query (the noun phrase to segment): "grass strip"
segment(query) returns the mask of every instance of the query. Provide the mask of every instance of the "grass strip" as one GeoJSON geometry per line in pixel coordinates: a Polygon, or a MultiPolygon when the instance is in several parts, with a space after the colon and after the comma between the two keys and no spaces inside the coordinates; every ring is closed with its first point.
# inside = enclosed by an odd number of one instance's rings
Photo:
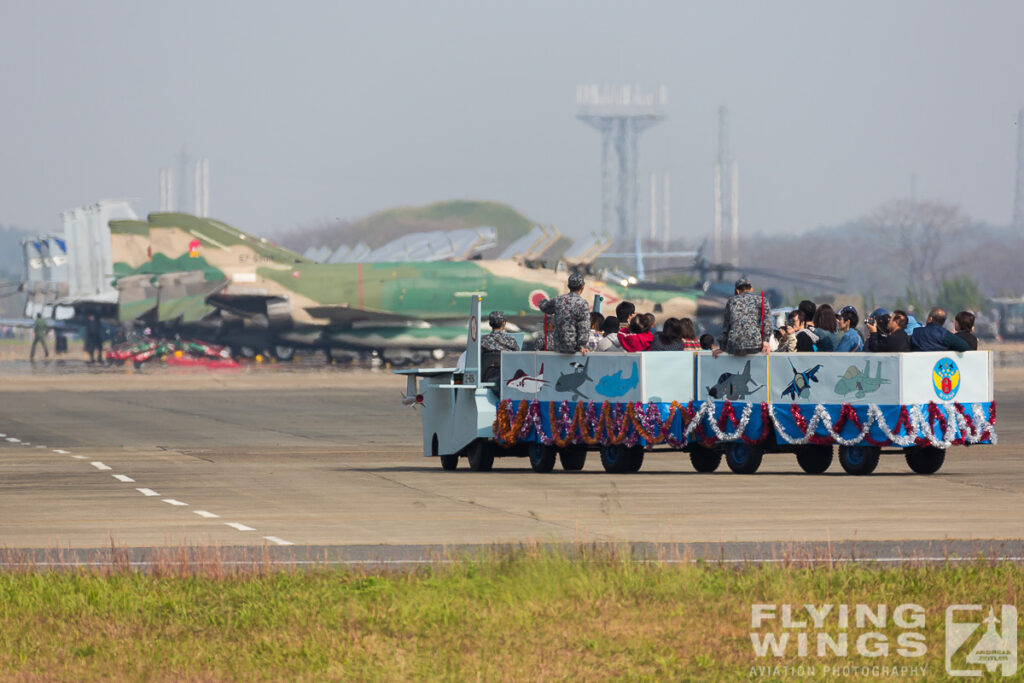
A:
{"type": "Polygon", "coordinates": [[[560,680],[801,680],[799,666],[816,668],[805,680],[846,680],[855,676],[851,667],[898,667],[885,680],[944,680],[944,609],[955,604],[1020,605],[1024,571],[1019,564],[979,561],[946,565],[726,566],[705,563],[651,564],[618,552],[577,549],[572,553],[541,548],[479,555],[450,564],[397,572],[331,567],[279,570],[258,566],[236,571],[172,560],[143,572],[120,568],[0,573],[0,678],[19,680],[560,680]],[[845,605],[854,605],[888,606],[885,626],[839,629],[834,613],[820,630],[835,638],[840,631],[849,632],[849,656],[815,656],[815,628],[787,630],[811,634],[810,657],[799,657],[792,643],[784,657],[756,657],[751,641],[751,631],[781,633],[781,605],[793,605],[795,620],[804,603],[845,605]],[[895,654],[902,629],[893,622],[892,610],[905,602],[923,606],[923,656],[908,658],[895,654]],[[884,635],[890,651],[886,656],[864,656],[855,651],[854,640],[868,631],[884,635]],[[756,630],[750,624],[753,603],[777,604],[775,620],[756,630]],[[899,667],[925,667],[916,674],[899,667]]]}

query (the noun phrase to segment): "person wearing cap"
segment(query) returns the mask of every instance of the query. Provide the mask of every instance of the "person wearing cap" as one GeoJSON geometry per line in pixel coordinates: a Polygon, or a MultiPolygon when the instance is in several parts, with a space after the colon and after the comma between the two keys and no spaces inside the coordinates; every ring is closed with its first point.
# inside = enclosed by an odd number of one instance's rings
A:
{"type": "Polygon", "coordinates": [[[720,348],[712,351],[716,358],[723,350],[733,356],[769,352],[769,340],[772,336],[773,330],[772,317],[769,305],[763,294],[757,295],[753,293],[751,283],[745,278],[739,278],[734,285],[735,295],[729,298],[725,307],[720,348]]]}
{"type": "Polygon", "coordinates": [[[837,319],[839,329],[840,339],[835,349],[836,352],[858,352],[862,350],[864,345],[861,337],[856,328],[859,323],[859,314],[854,306],[844,306],[839,312],[837,319]]]}
{"type": "Polygon", "coordinates": [[[489,316],[489,324],[491,328],[491,332],[481,338],[481,349],[484,351],[495,351],[500,352],[505,350],[514,351],[519,351],[519,345],[515,339],[504,331],[506,325],[506,321],[503,312],[497,310],[491,312],[489,316]]]}
{"type": "Polygon", "coordinates": [[[546,341],[546,350],[567,353],[587,352],[586,345],[590,337],[590,308],[581,295],[585,283],[582,274],[572,273],[568,279],[569,292],[549,300],[544,298],[538,305],[540,311],[552,317],[546,341]]]}

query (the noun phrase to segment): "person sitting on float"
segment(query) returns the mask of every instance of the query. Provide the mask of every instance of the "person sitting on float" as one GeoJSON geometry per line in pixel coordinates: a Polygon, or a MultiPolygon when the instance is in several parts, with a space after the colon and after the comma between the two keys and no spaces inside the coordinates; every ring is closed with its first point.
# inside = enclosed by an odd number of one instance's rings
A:
{"type": "Polygon", "coordinates": [[[864,346],[862,338],[856,328],[859,323],[859,315],[855,307],[851,306],[845,306],[840,311],[837,319],[838,331],[840,335],[840,339],[835,349],[836,352],[860,352],[864,346]]]}
{"type": "Polygon", "coordinates": [[[968,344],[970,350],[978,350],[978,340],[974,333],[975,320],[976,318],[974,313],[965,310],[956,314],[955,321],[956,336],[965,340],[968,344]]]}
{"type": "Polygon", "coordinates": [[[608,316],[603,323],[602,329],[603,337],[597,346],[596,352],[619,352],[623,351],[619,338],[620,325],[617,316],[608,316]]]}
{"type": "Polygon", "coordinates": [[[813,321],[814,331],[818,338],[815,351],[824,352],[834,351],[839,342],[840,338],[838,331],[838,324],[834,310],[830,304],[822,304],[816,308],[813,321]]]}
{"type": "Polygon", "coordinates": [[[914,351],[946,351],[965,352],[969,350],[968,342],[950,332],[944,327],[947,316],[945,310],[939,307],[935,307],[930,311],[925,325],[916,329],[911,336],[911,345],[914,351]]]}
{"type": "Polygon", "coordinates": [[[637,314],[630,322],[628,335],[620,332],[618,336],[623,349],[632,352],[639,352],[648,350],[653,340],[653,329],[656,321],[655,316],[649,313],[637,314]]]}

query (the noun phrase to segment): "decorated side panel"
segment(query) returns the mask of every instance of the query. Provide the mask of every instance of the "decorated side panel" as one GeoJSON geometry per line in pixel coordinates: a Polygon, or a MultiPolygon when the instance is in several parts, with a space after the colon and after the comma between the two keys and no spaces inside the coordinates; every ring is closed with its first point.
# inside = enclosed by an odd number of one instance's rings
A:
{"type": "Polygon", "coordinates": [[[762,403],[768,401],[768,356],[764,354],[732,356],[724,354],[715,359],[710,352],[697,353],[697,399],[702,400],[762,403]]]}
{"type": "Polygon", "coordinates": [[[501,399],[546,401],[633,402],[641,400],[642,359],[641,355],[609,354],[568,355],[548,352],[510,352],[502,354],[501,399]]]}
{"type": "Polygon", "coordinates": [[[926,404],[930,402],[983,403],[993,401],[992,362],[990,351],[973,351],[960,354],[948,352],[922,352],[902,354],[902,388],[901,403],[906,404],[926,404]]]}
{"type": "Polygon", "coordinates": [[[695,398],[695,353],[691,351],[673,351],[671,352],[649,352],[637,354],[643,358],[643,391],[642,402],[669,403],[675,401],[685,405],[695,398]]]}
{"type": "Polygon", "coordinates": [[[834,404],[853,404],[870,403],[882,405],[894,405],[900,403],[900,354],[802,353],[776,353],[769,356],[771,401],[781,403],[834,404]]]}

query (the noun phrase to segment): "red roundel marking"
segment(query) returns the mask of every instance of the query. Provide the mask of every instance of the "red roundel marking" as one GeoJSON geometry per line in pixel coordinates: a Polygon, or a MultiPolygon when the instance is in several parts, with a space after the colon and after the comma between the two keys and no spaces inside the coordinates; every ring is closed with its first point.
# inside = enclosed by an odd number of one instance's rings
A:
{"type": "Polygon", "coordinates": [[[479,326],[478,322],[475,316],[472,316],[470,322],[470,333],[471,339],[474,343],[476,341],[478,336],[479,326]]]}
{"type": "Polygon", "coordinates": [[[531,309],[539,311],[539,306],[540,302],[548,298],[547,293],[542,290],[533,290],[529,295],[529,305],[531,309]]]}

